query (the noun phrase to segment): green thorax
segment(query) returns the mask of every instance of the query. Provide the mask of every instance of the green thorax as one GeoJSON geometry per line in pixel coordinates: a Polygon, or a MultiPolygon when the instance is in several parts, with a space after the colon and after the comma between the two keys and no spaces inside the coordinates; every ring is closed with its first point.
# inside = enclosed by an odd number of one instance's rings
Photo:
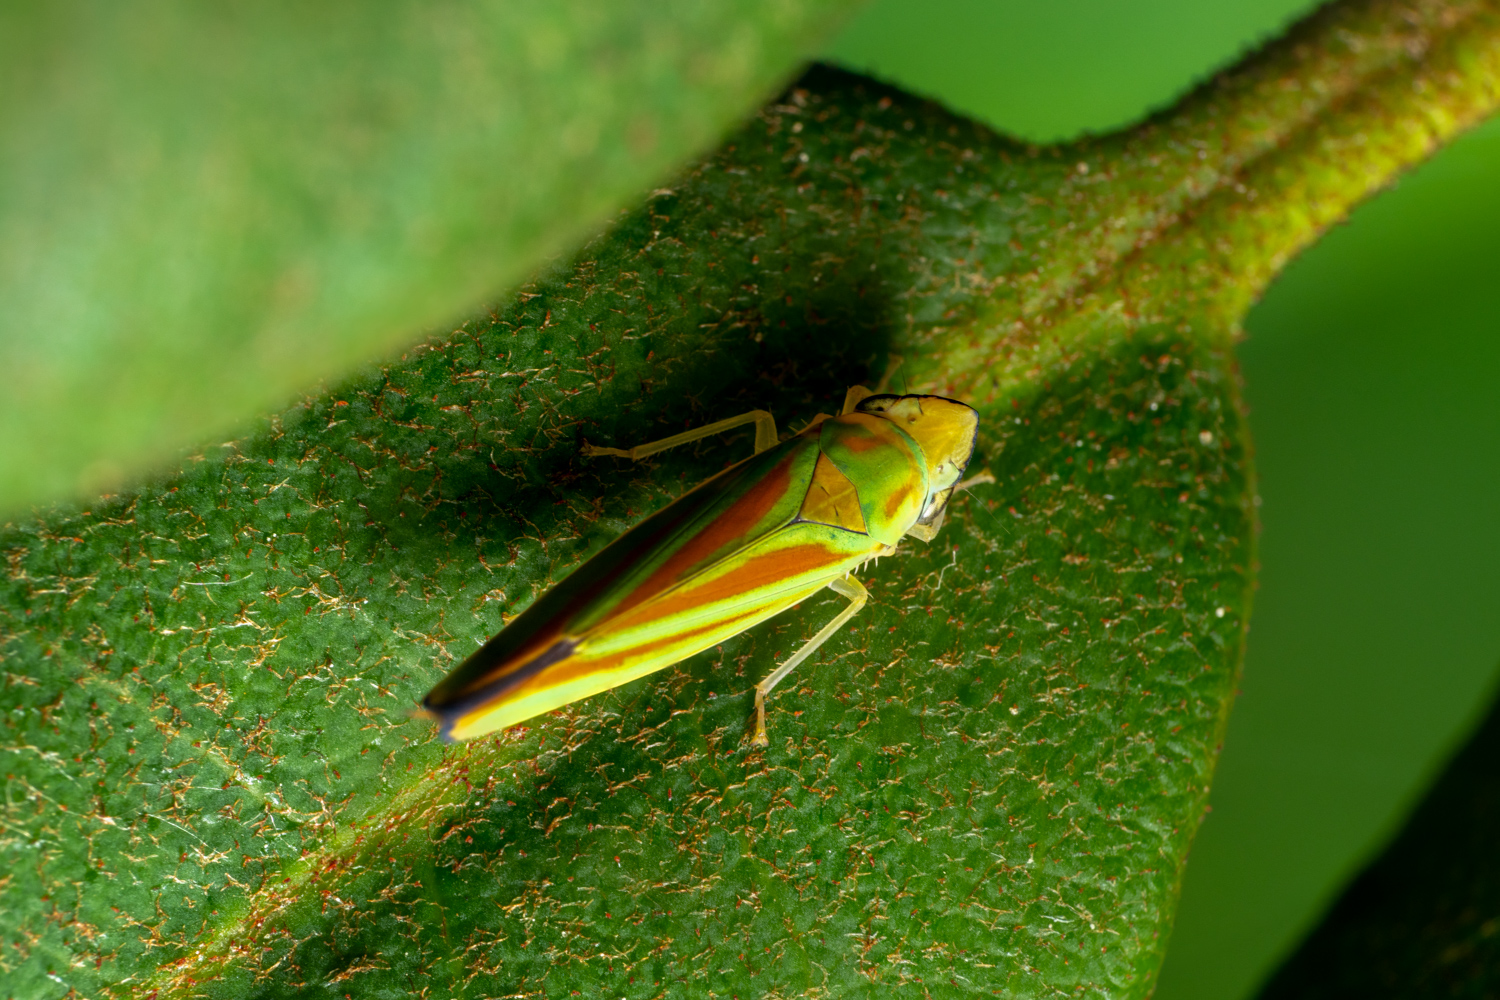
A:
{"type": "Polygon", "coordinates": [[[819,442],[821,450],[856,487],[867,532],[871,538],[893,547],[918,519],[929,492],[927,463],[919,445],[895,423],[878,416],[856,412],[827,419],[821,424],[819,442]]]}

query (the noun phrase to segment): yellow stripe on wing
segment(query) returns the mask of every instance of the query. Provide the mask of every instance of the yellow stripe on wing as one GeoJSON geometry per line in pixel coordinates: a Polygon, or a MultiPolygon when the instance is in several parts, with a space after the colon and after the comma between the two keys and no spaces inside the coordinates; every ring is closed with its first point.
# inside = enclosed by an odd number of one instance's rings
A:
{"type": "Polygon", "coordinates": [[[444,736],[452,740],[463,740],[502,729],[571,703],[624,684],[693,656],[771,617],[817,591],[823,583],[803,593],[794,594],[763,606],[744,609],[740,614],[704,623],[698,627],[668,634],[622,649],[586,649],[581,643],[574,646],[572,652],[488,702],[476,705],[462,715],[445,719],[444,736]]]}
{"type": "Polygon", "coordinates": [[[533,661],[513,670],[480,696],[439,713],[445,721],[444,736],[461,740],[500,729],[663,668],[716,645],[807,598],[869,557],[871,545],[884,548],[862,536],[821,525],[793,525],[655,598],[608,619],[579,636],[561,638],[533,661]]]}

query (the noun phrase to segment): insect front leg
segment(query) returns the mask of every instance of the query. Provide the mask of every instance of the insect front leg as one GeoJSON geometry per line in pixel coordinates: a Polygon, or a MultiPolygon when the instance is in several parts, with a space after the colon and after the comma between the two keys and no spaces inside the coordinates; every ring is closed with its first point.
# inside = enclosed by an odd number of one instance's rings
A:
{"type": "MultiPolygon", "coordinates": [[[[943,506],[930,524],[916,523],[905,534],[924,542],[933,541],[944,522],[947,507],[943,506]]],[[[958,483],[950,490],[950,494],[968,489],[975,485],[996,483],[995,476],[986,470],[958,483]]]]}
{"type": "Polygon", "coordinates": [[[996,484],[997,480],[989,470],[985,470],[963,480],[954,486],[954,492],[958,492],[970,489],[974,486],[985,484],[996,484]]]}
{"type": "Polygon", "coordinates": [[[875,394],[869,389],[862,385],[856,385],[848,389],[843,403],[839,411],[840,415],[847,415],[854,412],[859,402],[868,397],[875,394]]]}
{"type": "Polygon", "coordinates": [[[755,703],[756,721],[752,744],[761,747],[770,745],[765,722],[765,698],[778,683],[817,649],[864,606],[869,597],[868,591],[854,577],[836,578],[828,584],[828,588],[849,599],[850,604],[788,659],[756,686],[755,703]]]}
{"type": "Polygon", "coordinates": [[[777,445],[779,440],[773,415],[766,410],[754,410],[743,414],[628,449],[621,449],[585,444],[582,449],[583,456],[593,457],[610,455],[638,460],[676,446],[699,440],[751,423],[755,424],[755,454],[777,445]]]}
{"type": "Polygon", "coordinates": [[[917,539],[923,542],[931,542],[936,536],[943,524],[946,516],[946,508],[940,510],[932,523],[925,525],[919,523],[914,525],[906,531],[906,535],[917,539]]]}

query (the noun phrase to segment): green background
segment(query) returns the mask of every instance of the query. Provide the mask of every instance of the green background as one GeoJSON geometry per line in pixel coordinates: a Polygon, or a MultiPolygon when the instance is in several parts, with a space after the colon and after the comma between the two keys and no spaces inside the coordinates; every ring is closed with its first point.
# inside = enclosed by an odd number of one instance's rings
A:
{"type": "MultiPolygon", "coordinates": [[[[1240,354],[1262,481],[1261,577],[1243,684],[1212,795],[1213,808],[1190,858],[1180,917],[1156,997],[1231,1000],[1250,995],[1362,865],[1375,853],[1487,703],[1500,644],[1500,272],[1500,122],[1490,122],[1365,207],[1293,265],[1250,315],[1240,354]]],[[[834,41],[826,58],[930,96],[1011,134],[1040,141],[1120,127],[1163,105],[1313,5],[1282,0],[1077,0],[989,3],[972,0],[877,0],[834,41]]]]}
{"type": "MultiPolygon", "coordinates": [[[[1493,398],[1498,352],[1491,338],[1498,304],[1482,296],[1496,257],[1497,207],[1487,179],[1495,176],[1500,130],[1493,126],[1475,134],[1362,213],[1295,266],[1248,321],[1251,335],[1243,353],[1264,482],[1266,535],[1264,584],[1245,686],[1248,694],[1231,733],[1215,806],[1189,871],[1182,923],[1159,996],[1246,996],[1304,931],[1346,879],[1388,835],[1406,807],[1484,703],[1489,690],[1497,646],[1493,632],[1496,550],[1493,479],[1498,450],[1493,398]]],[[[1195,80],[1232,59],[1305,9],[1292,4],[1011,3],[1001,6],[876,4],[836,41],[829,56],[855,68],[873,72],[911,90],[926,93],[1009,132],[1040,141],[1123,126],[1151,108],[1164,106],[1195,80]]],[[[300,434],[313,435],[351,418],[337,409],[349,400],[311,399],[302,409],[321,407],[311,424],[296,418],[291,436],[277,418],[272,433],[253,439],[251,446],[273,448],[249,463],[270,497],[289,483],[273,479],[284,461],[296,463],[310,497],[321,498],[331,483],[357,474],[360,466],[335,470],[301,462],[311,453],[300,434]]],[[[437,380],[431,393],[396,392],[432,417],[420,426],[414,411],[405,411],[399,427],[426,430],[449,419],[468,442],[468,410],[439,403],[440,390],[468,399],[470,377],[492,377],[464,354],[468,341],[454,340],[454,356],[429,369],[424,358],[413,366],[420,378],[437,380]]],[[[60,606],[73,584],[92,589],[96,576],[68,576],[67,555],[57,555],[83,538],[45,528],[35,532],[49,571],[64,586],[45,589],[31,577],[32,589],[60,606]]],[[[405,476],[431,471],[431,463],[479,461],[466,445],[429,460],[436,447],[425,444],[387,485],[403,504],[422,496],[405,476]]],[[[670,223],[666,210],[681,192],[660,190],[636,218],[640,245],[657,243],[657,218],[670,223]]],[[[840,134],[843,151],[817,163],[853,162],[852,137],[874,113],[864,108],[840,134]]],[[[218,464],[197,467],[198,483],[232,484],[225,471],[242,463],[238,453],[218,464]]],[[[312,537],[273,518],[272,541],[284,534],[335,551],[343,536],[312,537]]],[[[903,181],[899,170],[871,163],[859,167],[908,196],[920,188],[903,181]]],[[[752,221],[774,214],[717,194],[703,202],[705,214],[726,203],[752,221]]],[[[346,594],[330,598],[313,576],[296,594],[300,600],[326,600],[344,611],[346,594]]],[[[548,301],[523,297],[523,306],[543,317],[533,327],[555,338],[548,301]]],[[[193,514],[203,494],[190,491],[174,500],[173,514],[193,514]]],[[[246,752],[261,756],[271,748],[254,742],[267,730],[264,718],[245,740],[246,752]]],[[[47,718],[58,703],[37,702],[37,720],[60,738],[61,728],[47,718]]],[[[808,371],[798,371],[783,391],[805,395],[811,382],[808,371]]],[[[299,559],[298,570],[319,575],[330,554],[299,559]]],[[[685,312],[689,329],[731,329],[716,322],[723,313],[718,307],[701,327],[685,312]]],[[[801,56],[789,42],[770,48],[789,66],[801,56]]],[[[823,274],[817,267],[795,271],[789,281],[817,283],[823,274]]],[[[958,203],[948,207],[965,225],[982,213],[958,203]]],[[[601,412],[622,413],[640,422],[643,413],[612,401],[601,412]]],[[[113,654],[96,629],[77,641],[113,654]]],[[[179,544],[170,530],[142,535],[149,543],[179,544]]],[[[558,302],[572,302],[565,279],[551,276],[558,302]]],[[[532,358],[537,367],[493,375],[498,379],[545,371],[541,358],[532,358]]],[[[837,352],[819,342],[817,358],[842,365],[837,352]]],[[[668,351],[656,363],[665,371],[685,355],[668,351]]],[[[454,564],[427,566],[422,578],[436,579],[440,568],[452,573],[454,564]]],[[[545,527],[538,534],[543,550],[560,536],[545,527]]],[[[953,758],[971,767],[979,756],[965,748],[953,758]]],[[[220,586],[221,580],[183,580],[183,587],[220,586]]],[[[173,642],[186,644],[196,631],[174,628],[163,635],[187,635],[173,642]]],[[[260,595],[277,603],[293,592],[274,589],[260,595]]],[[[196,560],[178,558],[177,568],[203,572],[196,560]]],[[[654,268],[658,279],[669,269],[675,282],[689,273],[675,268],[654,268]]],[[[1155,900],[1162,899],[1171,875],[1159,875],[1155,900]]],[[[283,732],[301,741],[306,734],[298,721],[283,732]]],[[[240,586],[253,578],[225,575],[222,585],[240,586]]],[[[1171,831],[1180,846],[1189,826],[1175,823],[1171,831]]],[[[673,96],[693,96],[696,88],[667,86],[673,96]]],[[[38,647],[32,664],[52,657],[52,647],[38,647]]],[[[356,514],[355,527],[379,528],[378,522],[356,514]]],[[[1013,486],[1020,478],[997,467],[1002,483],[1013,486]]],[[[145,558],[125,541],[123,560],[145,558]]],[[[309,925],[307,941],[333,940],[309,925]]],[[[197,703],[194,709],[218,712],[214,698],[197,703]]],[[[98,522],[101,530],[116,530],[131,521],[98,522]]],[[[873,243],[861,234],[852,245],[862,253],[873,243]]],[[[1008,667],[990,679],[1013,680],[1017,670],[1008,667]]],[[[1196,816],[1203,802],[1196,798],[1182,816],[1196,816]]],[[[781,141],[779,158],[803,139],[781,141]]],[[[772,295],[766,302],[793,304],[793,296],[772,295]]],[[[617,862],[612,880],[631,882],[617,862]]],[[[835,328],[852,333],[858,325],[835,320],[835,328]]],[[[190,532],[182,537],[193,545],[208,535],[190,532]]],[[[212,601],[207,589],[192,598],[201,605],[212,601]]],[[[557,122],[544,121],[544,130],[566,133],[557,122]]],[[[404,582],[391,588],[398,600],[407,595],[404,582]]],[[[1100,716],[1081,709],[1077,715],[1097,724],[1100,716]]],[[[279,545],[266,547],[274,571],[279,545]]],[[[245,620],[227,627],[250,627],[249,612],[240,607],[245,620]]],[[[179,670],[169,674],[180,687],[188,678],[179,670]]],[[[614,181],[632,188],[635,182],[613,172],[614,181]]],[[[1154,943],[1145,951],[1153,967],[1158,953],[1154,943]]],[[[413,325],[396,315],[397,334],[413,325]]],[[[240,558],[233,548],[218,553],[233,562],[240,558]]],[[[375,436],[348,438],[366,448],[375,436]]],[[[550,199],[521,199],[529,206],[549,204],[550,199]]],[[[86,603],[71,613],[79,617],[93,612],[86,603]]],[[[931,107],[912,118],[941,117],[931,107]]],[[[540,340],[526,349],[550,354],[540,340]]],[[[353,898],[375,900],[356,886],[353,898]]],[[[570,371],[571,376],[594,378],[591,371],[570,371]]],[[[220,925],[223,934],[233,934],[233,921],[220,925]]],[[[715,240],[719,226],[701,227],[715,240]]],[[[243,507],[244,497],[219,509],[243,507]]],[[[685,211],[672,207],[681,228],[685,211]]],[[[724,177],[739,177],[743,171],[725,169],[724,177]]],[[[467,585],[479,588],[484,578],[473,577],[467,585]]],[[[264,775],[246,771],[252,785],[264,775]]],[[[408,873],[412,864],[388,862],[408,873]]],[[[53,897],[34,896],[39,908],[53,897]]],[[[58,454],[51,451],[49,465],[58,467],[58,454]]],[[[431,859],[422,845],[414,857],[431,859]]],[[[17,568],[26,553],[12,552],[17,568]]],[[[387,418],[373,408],[364,417],[387,418]]],[[[184,911],[197,905],[183,895],[184,911]]],[[[103,542],[92,553],[104,559],[103,542]]],[[[176,864],[190,864],[184,850],[176,864]]],[[[28,569],[11,570],[18,581],[28,569]]],[[[679,245],[667,239],[663,253],[679,245]]],[[[1145,884],[1131,878],[1132,892],[1145,884]]],[[[488,478],[476,463],[477,480],[488,478]]],[[[318,625],[303,633],[317,638],[318,625]]],[[[313,684],[314,674],[295,678],[313,684]]],[[[1184,794],[1198,795],[1201,782],[1184,794]]],[[[331,781],[344,781],[335,767],[331,781]]],[[[1049,207],[1073,203],[1041,201],[1049,207]]],[[[813,160],[804,149],[799,162],[813,160]]],[[[1198,745],[1204,751],[1217,736],[1198,745]]],[[[229,785],[205,791],[229,792],[229,785]]],[[[949,193],[935,191],[946,204],[949,193]]],[[[353,760],[353,740],[345,746],[353,760]]],[[[931,567],[941,581],[943,568],[931,567]]],[[[547,447],[559,447],[555,434],[547,447]]],[[[1102,745],[1086,736],[1085,745],[1102,745]]]]}

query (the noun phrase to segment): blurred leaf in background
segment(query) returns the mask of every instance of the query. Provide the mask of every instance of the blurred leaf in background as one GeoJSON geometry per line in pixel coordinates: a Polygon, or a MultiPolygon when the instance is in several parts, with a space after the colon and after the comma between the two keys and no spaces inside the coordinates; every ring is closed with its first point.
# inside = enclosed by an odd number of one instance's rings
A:
{"type": "Polygon", "coordinates": [[[1500,706],[1499,702],[1423,798],[1394,841],[1343,893],[1321,924],[1300,945],[1259,994],[1262,1000],[1312,1000],[1329,997],[1441,998],[1495,996],[1500,956],[1500,815],[1500,706]]]}
{"type": "Polygon", "coordinates": [[[1256,444],[1262,519],[1260,588],[1242,688],[1216,777],[1211,812],[1195,844],[1159,1000],[1234,1000],[1245,995],[1313,925],[1367,858],[1378,851],[1488,704],[1500,658],[1500,297],[1500,122],[1493,121],[1459,141],[1364,208],[1296,262],[1248,319],[1249,339],[1239,350],[1256,444]]]}
{"type": "Polygon", "coordinates": [[[824,49],[824,57],[930,97],[1012,135],[1038,142],[1052,142],[1115,130],[1137,122],[1149,111],[1167,107],[1195,84],[1234,61],[1319,5],[1316,0],[1143,0],[874,0],[824,49]]]}
{"type": "Polygon", "coordinates": [[[1352,4],[1138,134],[1043,153],[995,137],[934,107],[834,73],[818,73],[581,254],[454,333],[273,418],[254,434],[202,451],[164,482],[8,528],[4,650],[7,678],[10,964],[53,993],[127,978],[151,991],[301,996],[442,984],[453,994],[570,988],[655,997],[661,986],[767,984],[772,990],[967,995],[977,986],[1143,995],[1162,957],[1182,856],[1203,800],[1243,635],[1249,479],[1226,346],[1249,294],[1324,223],[1494,99],[1475,72],[1494,56],[1481,6],[1352,4]],[[910,357],[910,378],[982,402],[1000,489],[967,505],[947,544],[895,561],[865,628],[778,698],[792,735],[762,758],[730,749],[754,666],[814,625],[818,608],[499,742],[444,752],[393,714],[466,648],[593,548],[721,459],[708,450],[617,473],[574,463],[577,433],[627,437],[768,402],[781,412],[807,413],[874,369],[891,348],[910,357]]]}
{"type": "Polygon", "coordinates": [[[226,433],[238,423],[458,318],[593,232],[674,168],[706,149],[788,79],[854,0],[803,0],[520,3],[492,0],[227,3],[69,1],[7,4],[0,11],[0,366],[0,511],[117,484],[180,447],[226,433]]]}
{"type": "MultiPolygon", "coordinates": [[[[1249,338],[1240,348],[1264,505],[1260,584],[1243,686],[1215,780],[1212,811],[1195,845],[1157,1000],[1234,1000],[1247,995],[1386,836],[1484,704],[1500,643],[1500,340],[1500,122],[1465,137],[1370,204],[1299,259],[1245,320],[1249,338]]],[[[1044,140],[1114,126],[1156,108],[1308,4],[1089,0],[1036,3],[876,0],[827,50],[841,61],[962,109],[1008,132],[1044,140]]]]}

